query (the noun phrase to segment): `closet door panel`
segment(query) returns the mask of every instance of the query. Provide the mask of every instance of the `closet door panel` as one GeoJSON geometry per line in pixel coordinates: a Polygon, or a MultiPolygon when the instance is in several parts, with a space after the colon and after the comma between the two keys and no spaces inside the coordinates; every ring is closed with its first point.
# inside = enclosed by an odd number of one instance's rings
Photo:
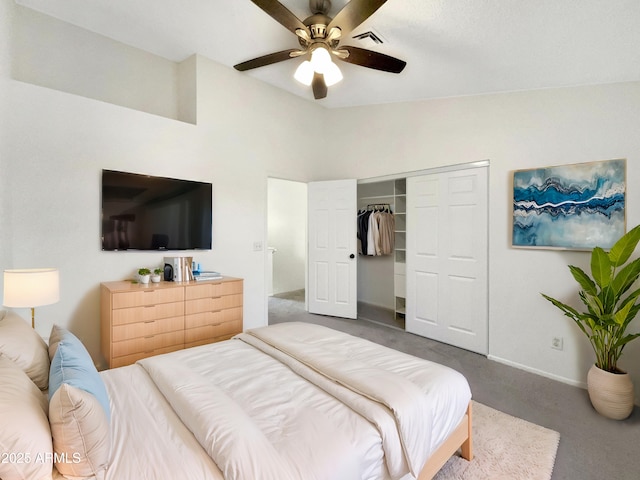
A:
{"type": "Polygon", "coordinates": [[[426,175],[407,178],[407,300],[406,330],[411,332],[486,355],[488,348],[488,252],[487,221],[488,217],[487,180],[487,167],[482,167],[426,175]]]}

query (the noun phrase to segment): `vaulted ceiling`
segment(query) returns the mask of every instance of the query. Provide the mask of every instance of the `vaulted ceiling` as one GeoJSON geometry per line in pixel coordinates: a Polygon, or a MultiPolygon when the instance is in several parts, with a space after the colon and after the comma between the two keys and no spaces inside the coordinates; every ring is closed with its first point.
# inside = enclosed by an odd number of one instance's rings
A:
{"type": "MultiPolygon", "coordinates": [[[[311,90],[295,81],[292,76],[302,59],[293,59],[237,74],[248,75],[330,108],[512,91],[640,80],[640,0],[388,0],[378,11],[341,41],[341,45],[352,45],[404,59],[408,65],[401,74],[387,73],[337,61],[345,79],[330,88],[326,99],[314,100],[311,90]],[[375,43],[368,32],[375,34],[383,43],[375,43]],[[348,38],[367,33],[363,39],[348,38]]],[[[19,4],[171,60],[180,61],[196,53],[228,66],[266,54],[299,46],[297,37],[248,0],[15,0],[19,4]]],[[[283,4],[301,20],[310,15],[308,0],[281,0],[283,4]]],[[[332,18],[348,1],[333,0],[329,14],[332,18]]]]}

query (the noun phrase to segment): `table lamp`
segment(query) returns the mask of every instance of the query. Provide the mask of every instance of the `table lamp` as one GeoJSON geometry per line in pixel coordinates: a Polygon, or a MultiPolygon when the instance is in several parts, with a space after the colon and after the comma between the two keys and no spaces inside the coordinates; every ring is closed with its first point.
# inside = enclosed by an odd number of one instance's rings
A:
{"type": "Polygon", "coordinates": [[[34,311],[36,307],[53,304],[59,302],[59,271],[55,268],[41,268],[37,269],[18,269],[4,270],[4,298],[3,305],[7,307],[18,308],[31,308],[32,328],[35,328],[35,324],[34,311]]]}

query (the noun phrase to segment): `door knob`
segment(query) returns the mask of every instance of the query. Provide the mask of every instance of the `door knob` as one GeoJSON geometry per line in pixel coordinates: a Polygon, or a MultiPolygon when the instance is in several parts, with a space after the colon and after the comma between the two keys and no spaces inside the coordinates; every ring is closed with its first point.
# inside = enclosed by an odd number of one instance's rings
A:
{"type": "Polygon", "coordinates": [[[354,254],[350,254],[349,258],[351,259],[355,258],[355,255],[354,254]]]}

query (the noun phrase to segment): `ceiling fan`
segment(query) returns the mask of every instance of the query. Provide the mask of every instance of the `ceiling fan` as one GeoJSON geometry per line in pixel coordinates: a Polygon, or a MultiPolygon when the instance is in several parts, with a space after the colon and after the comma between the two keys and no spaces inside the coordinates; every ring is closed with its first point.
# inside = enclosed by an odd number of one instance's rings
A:
{"type": "Polygon", "coordinates": [[[379,9],[388,0],[351,0],[332,18],[327,15],[332,5],[330,0],[309,0],[309,5],[312,15],[301,21],[277,0],[250,0],[298,37],[301,48],[284,50],[259,57],[238,64],[233,67],[241,72],[298,57],[308,57],[298,68],[294,76],[297,80],[306,85],[311,85],[315,99],[325,98],[329,87],[342,79],[342,74],[336,64],[331,61],[332,56],[346,62],[391,73],[400,73],[406,65],[404,61],[381,53],[353,46],[340,45],[341,40],[379,9]]]}

